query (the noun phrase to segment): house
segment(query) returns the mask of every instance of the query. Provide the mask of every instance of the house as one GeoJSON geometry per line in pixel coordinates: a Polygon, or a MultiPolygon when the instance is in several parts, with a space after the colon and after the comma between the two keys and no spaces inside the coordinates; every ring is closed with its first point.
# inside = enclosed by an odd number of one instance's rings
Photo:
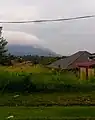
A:
{"type": "Polygon", "coordinates": [[[90,61],[95,60],[95,53],[93,53],[94,54],[91,54],[90,58],[89,56],[90,61]]]}
{"type": "Polygon", "coordinates": [[[80,75],[79,73],[80,76],[81,81],[82,80],[86,80],[91,78],[95,76],[95,60],[93,60],[91,61],[85,62],[77,63],[78,69],[79,67],[79,71],[80,75]]]}
{"type": "Polygon", "coordinates": [[[89,61],[91,55],[92,54],[86,51],[80,51],[70,56],[63,59],[58,60],[55,62],[47,66],[50,68],[55,68],[55,69],[59,68],[63,70],[64,70],[68,69],[66,70],[76,69],[77,67],[76,63],[82,62],[89,61]]]}

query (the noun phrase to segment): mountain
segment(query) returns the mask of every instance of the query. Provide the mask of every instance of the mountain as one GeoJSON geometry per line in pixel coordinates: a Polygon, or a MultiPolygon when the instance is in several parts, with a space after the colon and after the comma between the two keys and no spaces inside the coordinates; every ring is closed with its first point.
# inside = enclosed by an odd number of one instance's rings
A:
{"type": "Polygon", "coordinates": [[[8,45],[8,52],[14,55],[18,56],[29,55],[33,55],[46,56],[51,56],[49,55],[54,56],[59,56],[59,55],[47,48],[41,47],[43,46],[35,45],[8,45]]]}

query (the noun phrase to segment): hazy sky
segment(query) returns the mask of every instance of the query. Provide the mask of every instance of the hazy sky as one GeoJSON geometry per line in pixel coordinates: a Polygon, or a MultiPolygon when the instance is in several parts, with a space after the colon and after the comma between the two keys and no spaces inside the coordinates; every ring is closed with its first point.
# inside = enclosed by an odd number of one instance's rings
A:
{"type": "MultiPolygon", "coordinates": [[[[4,37],[7,39],[9,43],[20,44],[41,44],[45,47],[47,47],[58,53],[65,55],[70,54],[79,50],[87,50],[91,52],[95,52],[95,18],[89,18],[91,19],[68,21],[61,22],[49,23],[21,24],[2,24],[4,32],[4,37]]],[[[65,18],[72,17],[88,15],[92,15],[95,14],[95,0],[0,0],[0,22],[1,20],[8,21],[13,21],[28,20],[47,19],[65,18]]]]}

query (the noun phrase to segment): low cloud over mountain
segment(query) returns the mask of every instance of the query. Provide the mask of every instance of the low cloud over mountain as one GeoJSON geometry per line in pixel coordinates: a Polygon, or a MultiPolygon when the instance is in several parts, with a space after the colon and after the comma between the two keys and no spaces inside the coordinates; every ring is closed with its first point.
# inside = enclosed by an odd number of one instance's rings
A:
{"type": "Polygon", "coordinates": [[[42,40],[41,40],[37,37],[35,35],[29,34],[23,32],[7,31],[3,31],[2,34],[4,37],[8,42],[8,52],[12,53],[11,54],[20,56],[23,55],[33,55],[46,56],[51,55],[55,56],[58,55],[54,52],[53,52],[49,49],[47,47],[46,43],[42,40]]]}
{"type": "Polygon", "coordinates": [[[19,56],[28,55],[35,55],[44,56],[48,56],[53,55],[51,56],[56,56],[58,55],[54,52],[53,52],[50,50],[41,46],[35,45],[8,45],[8,50],[11,54],[19,56]]]}

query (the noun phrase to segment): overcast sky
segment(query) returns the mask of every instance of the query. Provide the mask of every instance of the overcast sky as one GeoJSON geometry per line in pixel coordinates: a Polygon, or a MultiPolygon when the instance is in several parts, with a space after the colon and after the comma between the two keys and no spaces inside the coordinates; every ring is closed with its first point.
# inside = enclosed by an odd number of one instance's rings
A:
{"type": "MultiPolygon", "coordinates": [[[[89,19],[85,19],[70,21],[60,22],[50,23],[22,24],[2,24],[4,32],[3,33],[5,38],[8,40],[9,44],[13,44],[11,43],[18,44],[41,44],[45,47],[47,47],[56,52],[65,55],[73,53],[79,50],[87,50],[91,52],[95,52],[95,18],[91,18],[89,19]]],[[[12,21],[29,20],[46,19],[50,19],[74,17],[78,16],[91,15],[95,14],[95,0],[0,0],[0,21],[12,21]]]]}

